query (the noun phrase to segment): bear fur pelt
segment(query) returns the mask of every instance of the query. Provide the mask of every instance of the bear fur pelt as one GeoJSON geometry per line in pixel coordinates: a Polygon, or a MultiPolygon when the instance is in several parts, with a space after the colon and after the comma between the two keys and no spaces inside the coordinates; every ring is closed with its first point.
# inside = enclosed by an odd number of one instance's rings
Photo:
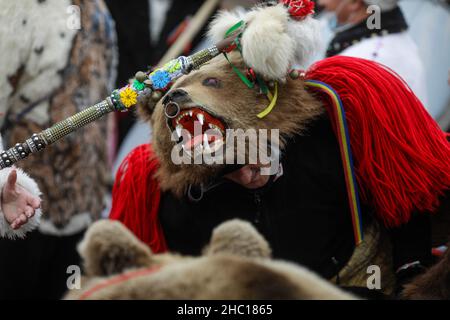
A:
{"type": "Polygon", "coordinates": [[[104,220],[95,223],[88,231],[79,246],[79,252],[84,260],[85,274],[82,280],[82,289],[67,292],[65,299],[233,299],[355,299],[356,297],[340,289],[306,269],[295,264],[270,259],[271,250],[267,242],[249,223],[238,220],[227,221],[213,231],[210,244],[205,249],[202,257],[189,257],[170,253],[156,255],[119,222],[104,220]]]}
{"type": "MultiPolygon", "coordinates": [[[[410,283],[406,285],[404,290],[402,293],[402,298],[410,300],[450,300],[450,251],[448,248],[445,253],[438,263],[433,266],[425,273],[417,277],[410,283]]],[[[446,246],[449,247],[450,243],[446,246]]]]}
{"type": "MultiPolygon", "coordinates": [[[[268,116],[259,120],[255,115],[263,110],[267,105],[267,98],[259,93],[259,89],[249,90],[244,83],[236,79],[236,75],[224,57],[217,57],[196,71],[178,80],[172,87],[166,96],[179,92],[186,92],[185,96],[177,97],[177,101],[183,108],[192,107],[200,108],[206,112],[220,117],[227,129],[258,130],[263,129],[268,131],[267,139],[270,140],[272,130],[279,129],[280,137],[279,148],[284,150],[286,140],[294,135],[307,132],[311,122],[325,112],[321,102],[306,90],[302,79],[295,80],[288,78],[279,90],[277,106],[268,116]],[[218,79],[218,88],[205,86],[204,79],[218,79]]],[[[144,97],[140,101],[138,112],[141,119],[149,123],[152,129],[152,145],[160,163],[156,175],[162,191],[170,191],[180,196],[185,192],[189,184],[207,183],[211,178],[216,176],[224,169],[225,165],[221,164],[206,165],[202,164],[174,164],[171,160],[173,148],[177,143],[171,140],[172,131],[168,129],[162,99],[157,104],[149,97],[144,97]]],[[[246,69],[243,59],[238,53],[233,52],[228,55],[235,66],[241,70],[246,69]]],[[[246,148],[244,158],[249,159],[248,150],[246,148]]],[[[240,153],[235,145],[235,158],[240,153]]]]}

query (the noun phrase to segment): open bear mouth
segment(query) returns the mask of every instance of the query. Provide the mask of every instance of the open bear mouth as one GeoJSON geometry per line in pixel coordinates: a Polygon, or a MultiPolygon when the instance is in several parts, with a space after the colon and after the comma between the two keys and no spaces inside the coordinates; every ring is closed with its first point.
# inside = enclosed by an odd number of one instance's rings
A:
{"type": "Polygon", "coordinates": [[[211,153],[215,151],[224,144],[225,140],[227,126],[224,121],[199,107],[191,107],[193,108],[182,109],[177,117],[168,120],[169,127],[182,144],[183,149],[188,152],[192,151],[201,152],[207,152],[211,153]]]}

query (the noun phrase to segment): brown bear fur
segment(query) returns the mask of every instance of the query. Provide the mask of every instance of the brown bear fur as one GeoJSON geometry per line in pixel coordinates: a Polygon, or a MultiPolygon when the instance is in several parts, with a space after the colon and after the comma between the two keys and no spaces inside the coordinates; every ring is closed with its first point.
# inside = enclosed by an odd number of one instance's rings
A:
{"type": "Polygon", "coordinates": [[[163,254],[155,255],[129,231],[118,222],[106,220],[96,223],[90,228],[79,248],[80,253],[84,260],[86,276],[82,279],[82,289],[67,292],[66,299],[238,299],[355,299],[353,295],[344,292],[306,269],[294,264],[270,259],[270,248],[266,241],[249,223],[237,220],[227,222],[216,228],[212,236],[211,242],[204,252],[203,257],[187,257],[174,254],[163,254]],[[122,278],[138,270],[149,268],[156,268],[151,273],[103,286],[108,281],[116,279],[119,273],[122,278]],[[94,292],[89,290],[96,287],[94,292]]]}
{"type": "Polygon", "coordinates": [[[447,249],[447,251],[437,264],[433,266],[425,273],[417,277],[410,283],[406,285],[402,293],[402,297],[405,299],[414,300],[450,300],[450,249],[447,249]]]}
{"type": "MultiPolygon", "coordinates": [[[[220,116],[226,123],[229,129],[268,129],[279,129],[281,139],[304,132],[312,120],[324,112],[324,108],[311,94],[307,92],[301,79],[292,80],[288,78],[285,83],[279,83],[278,96],[278,101],[272,112],[261,120],[256,115],[266,108],[269,102],[266,96],[260,93],[258,89],[250,89],[241,81],[223,56],[219,56],[203,65],[200,69],[180,78],[175,83],[168,93],[181,88],[189,94],[189,101],[201,106],[212,114],[220,116]],[[219,88],[203,86],[203,81],[208,78],[215,78],[221,81],[219,88]]],[[[167,126],[162,103],[163,98],[155,105],[151,99],[143,99],[139,105],[139,113],[142,118],[150,121],[153,131],[153,147],[161,165],[157,174],[162,190],[170,190],[176,194],[182,194],[188,185],[194,183],[204,183],[221,169],[222,165],[174,165],[171,160],[171,152],[175,143],[170,138],[171,133],[167,126]]],[[[235,52],[228,55],[233,64],[244,73],[246,69],[241,56],[235,52]]],[[[283,150],[283,141],[280,141],[280,149],[283,150]]],[[[179,105],[182,109],[187,106],[179,105]]]]}

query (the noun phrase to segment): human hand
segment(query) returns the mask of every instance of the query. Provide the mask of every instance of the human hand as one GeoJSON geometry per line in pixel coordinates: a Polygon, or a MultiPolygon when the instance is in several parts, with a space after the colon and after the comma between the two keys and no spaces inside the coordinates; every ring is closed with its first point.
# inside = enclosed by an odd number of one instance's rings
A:
{"type": "Polygon", "coordinates": [[[34,216],[35,212],[41,205],[41,200],[16,183],[17,181],[17,171],[13,169],[10,173],[1,193],[1,208],[6,220],[14,230],[21,228],[20,227],[28,222],[28,220],[34,216]]]}
{"type": "Polygon", "coordinates": [[[260,188],[267,184],[271,176],[261,174],[261,165],[246,165],[240,169],[231,173],[226,175],[225,177],[230,180],[245,187],[249,189],[255,189],[260,188]]]}

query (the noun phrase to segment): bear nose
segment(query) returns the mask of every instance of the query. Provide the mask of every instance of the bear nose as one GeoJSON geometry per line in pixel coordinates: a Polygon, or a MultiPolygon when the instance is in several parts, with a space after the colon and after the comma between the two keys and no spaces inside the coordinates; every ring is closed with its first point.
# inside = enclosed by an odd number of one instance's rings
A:
{"type": "Polygon", "coordinates": [[[188,94],[185,90],[181,89],[175,89],[177,90],[170,91],[166,96],[164,99],[163,104],[167,104],[170,102],[181,103],[187,100],[188,94]]]}

